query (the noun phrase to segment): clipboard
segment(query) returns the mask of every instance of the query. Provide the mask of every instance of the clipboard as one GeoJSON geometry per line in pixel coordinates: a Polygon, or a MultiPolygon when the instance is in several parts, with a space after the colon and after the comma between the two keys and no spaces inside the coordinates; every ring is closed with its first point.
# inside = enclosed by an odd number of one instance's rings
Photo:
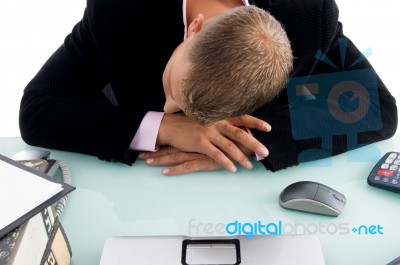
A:
{"type": "MultiPolygon", "coordinates": [[[[0,155],[0,163],[6,162],[5,163],[25,171],[31,173],[32,177],[36,177],[44,179],[47,181],[59,184],[61,185],[61,190],[57,193],[49,198],[45,200],[37,206],[32,208],[11,222],[4,226],[0,227],[0,238],[1,238],[11,232],[15,229],[46,208],[51,205],[55,203],[75,189],[76,187],[65,183],[58,179],[47,175],[35,169],[18,162],[5,156],[0,155]]],[[[2,211],[2,204],[9,203],[13,203],[9,200],[5,201],[0,201],[0,213],[3,215],[7,215],[7,213],[2,211]]],[[[7,183],[0,183],[0,186],[3,186],[3,188],[7,188],[7,183]]],[[[0,175],[5,173],[0,171],[0,175]]],[[[30,187],[24,187],[24,189],[28,189],[30,187]]],[[[12,178],[12,176],[9,177],[12,178]]],[[[23,185],[23,183],[20,184],[23,185]]]]}
{"type": "Polygon", "coordinates": [[[207,237],[167,236],[117,236],[106,239],[101,256],[100,265],[129,265],[133,264],[150,265],[158,264],[169,265],[175,265],[179,264],[186,265],[209,265],[213,264],[236,265],[283,265],[292,264],[325,265],[323,254],[319,239],[316,235],[256,235],[247,240],[245,235],[238,236],[220,237],[207,237]]]}

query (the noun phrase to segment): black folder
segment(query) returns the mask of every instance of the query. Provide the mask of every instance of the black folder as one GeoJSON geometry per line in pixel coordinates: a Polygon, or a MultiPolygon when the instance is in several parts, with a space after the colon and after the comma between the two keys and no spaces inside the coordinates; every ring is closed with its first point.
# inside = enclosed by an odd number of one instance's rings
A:
{"type": "MultiPolygon", "coordinates": [[[[20,217],[15,220],[11,223],[3,227],[0,227],[0,239],[12,231],[49,206],[53,204],[62,198],[75,189],[75,187],[63,182],[57,178],[51,177],[35,169],[2,155],[0,155],[0,160],[7,163],[24,170],[32,174],[32,177],[36,177],[43,178],[51,182],[58,183],[62,185],[62,190],[50,198],[46,200],[36,207],[31,209],[20,217]]],[[[0,215],[7,215],[7,212],[3,212],[1,205],[12,203],[11,201],[0,201],[0,215]]],[[[7,183],[0,183],[1,188],[7,188],[7,183]]],[[[0,175],[5,173],[0,171],[0,175]]]]}

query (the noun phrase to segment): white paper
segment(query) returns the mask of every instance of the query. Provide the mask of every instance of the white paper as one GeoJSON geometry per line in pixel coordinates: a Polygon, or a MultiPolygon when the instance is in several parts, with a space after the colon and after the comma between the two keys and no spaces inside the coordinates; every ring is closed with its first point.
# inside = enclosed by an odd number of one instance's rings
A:
{"type": "Polygon", "coordinates": [[[38,206],[58,193],[63,189],[61,184],[52,182],[35,174],[31,173],[13,165],[0,160],[0,229],[4,228],[31,210],[38,206]]]}

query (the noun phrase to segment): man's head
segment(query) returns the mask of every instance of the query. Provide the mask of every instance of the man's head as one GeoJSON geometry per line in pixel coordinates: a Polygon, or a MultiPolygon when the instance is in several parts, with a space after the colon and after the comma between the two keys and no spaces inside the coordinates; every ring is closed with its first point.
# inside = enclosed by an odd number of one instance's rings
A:
{"type": "Polygon", "coordinates": [[[163,82],[167,100],[164,110],[168,113],[181,109],[188,116],[198,121],[202,124],[208,124],[216,121],[250,113],[265,104],[273,100],[281,91],[292,69],[293,61],[292,51],[286,33],[279,22],[267,12],[254,6],[235,8],[221,14],[204,23],[201,14],[190,24],[188,31],[188,37],[175,51],[167,65],[163,78],[163,82]]]}

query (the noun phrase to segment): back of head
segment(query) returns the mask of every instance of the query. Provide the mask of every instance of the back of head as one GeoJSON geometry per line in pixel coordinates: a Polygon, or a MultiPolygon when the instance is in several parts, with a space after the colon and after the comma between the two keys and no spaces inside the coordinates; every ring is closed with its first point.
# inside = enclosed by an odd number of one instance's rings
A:
{"type": "Polygon", "coordinates": [[[182,91],[186,105],[184,111],[188,116],[197,120],[202,124],[207,124],[232,117],[248,114],[273,100],[282,90],[293,66],[293,57],[290,42],[281,24],[274,17],[264,10],[254,6],[237,7],[214,18],[204,26],[190,45],[188,55],[189,61],[191,66],[186,77],[183,81],[183,87],[182,91]]]}

